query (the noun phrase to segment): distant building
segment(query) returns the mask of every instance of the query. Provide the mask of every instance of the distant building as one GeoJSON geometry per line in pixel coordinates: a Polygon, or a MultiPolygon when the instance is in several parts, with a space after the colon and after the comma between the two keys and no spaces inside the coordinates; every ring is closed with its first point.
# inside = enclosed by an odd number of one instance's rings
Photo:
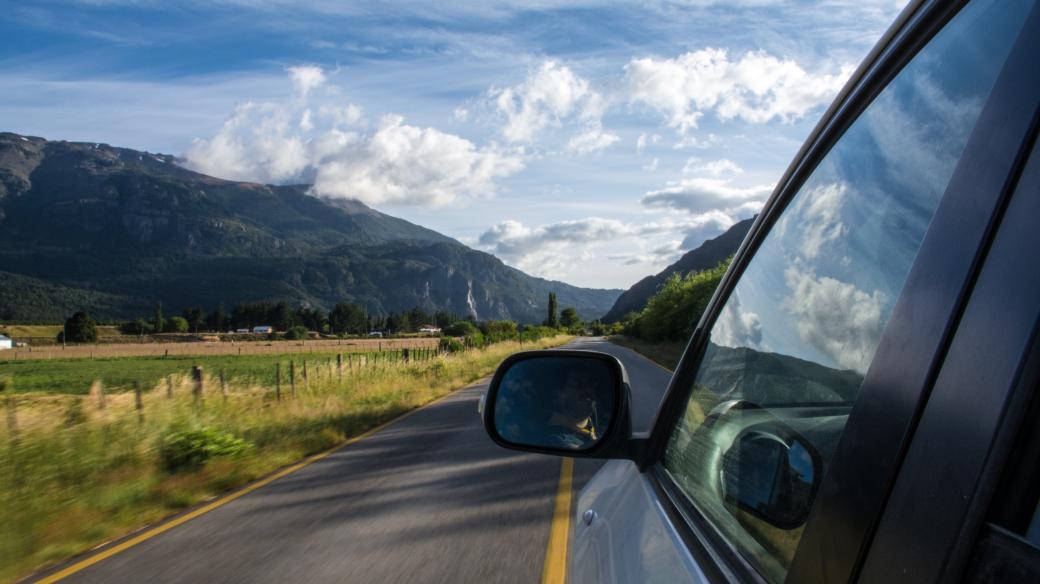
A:
{"type": "Polygon", "coordinates": [[[419,333],[428,333],[437,334],[441,332],[441,328],[431,324],[423,324],[419,329],[419,333]]]}
{"type": "Polygon", "coordinates": [[[4,335],[0,335],[0,350],[12,349],[14,345],[12,339],[4,335]]]}
{"type": "Polygon", "coordinates": [[[236,333],[243,334],[248,333],[251,331],[247,328],[238,328],[240,329],[236,329],[235,332],[236,333]]]}
{"type": "Polygon", "coordinates": [[[273,327],[268,325],[264,325],[262,326],[257,326],[252,329],[252,333],[263,333],[265,334],[274,332],[273,327]]]}
{"type": "Polygon", "coordinates": [[[368,333],[369,338],[370,337],[383,337],[383,333],[380,331],[372,331],[368,333]]]}

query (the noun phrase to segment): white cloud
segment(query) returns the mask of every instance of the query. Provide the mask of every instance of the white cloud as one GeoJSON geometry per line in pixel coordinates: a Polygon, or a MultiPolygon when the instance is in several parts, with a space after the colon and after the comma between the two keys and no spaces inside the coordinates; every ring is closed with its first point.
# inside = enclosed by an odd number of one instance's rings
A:
{"type": "Polygon", "coordinates": [[[478,239],[477,245],[520,269],[545,277],[561,277],[575,267],[576,258],[593,257],[592,249],[605,244],[621,244],[637,252],[608,254],[606,258],[628,265],[643,263],[660,266],[673,262],[682,252],[678,241],[670,239],[648,250],[648,244],[654,237],[679,235],[700,225],[700,220],[693,220],[632,223],[596,217],[590,217],[534,227],[529,227],[518,221],[512,220],[503,221],[489,228],[478,239]]]}
{"type": "Polygon", "coordinates": [[[327,81],[327,77],[321,67],[309,65],[304,65],[288,68],[288,72],[295,89],[300,96],[304,98],[308,96],[311,91],[321,86],[327,81]]]}
{"type": "Polygon", "coordinates": [[[299,67],[288,70],[300,98],[287,103],[246,103],[238,106],[214,137],[195,140],[185,155],[187,165],[197,171],[227,179],[277,183],[292,182],[313,182],[313,193],[321,196],[354,198],[373,205],[390,203],[407,205],[444,206],[461,197],[483,196],[495,192],[494,179],[516,173],[524,165],[517,155],[490,147],[479,147],[464,138],[435,129],[407,125],[401,116],[385,115],[370,136],[348,130],[362,123],[361,109],[353,104],[320,106],[315,116],[306,96],[326,79],[324,73],[317,67],[299,67]]]}
{"type": "Polygon", "coordinates": [[[460,106],[455,109],[453,113],[454,118],[458,121],[467,121],[469,117],[469,110],[465,108],[460,106]]]}
{"type": "Polygon", "coordinates": [[[668,187],[648,192],[642,199],[643,205],[650,207],[665,207],[685,211],[697,215],[715,211],[730,214],[749,215],[757,212],[773,189],[773,185],[759,185],[748,187],[733,187],[730,180],[711,177],[692,177],[670,183],[668,187]]]}
{"type": "Polygon", "coordinates": [[[696,157],[691,157],[685,164],[682,170],[683,174],[706,174],[712,177],[720,177],[726,174],[735,175],[739,175],[744,172],[743,168],[731,160],[725,159],[706,161],[696,157]]]}
{"type": "Polygon", "coordinates": [[[461,196],[478,196],[490,194],[494,191],[493,179],[517,172],[523,165],[519,158],[487,148],[478,148],[468,140],[430,128],[421,128],[405,124],[401,116],[389,115],[383,118],[377,131],[371,136],[356,142],[346,142],[342,150],[320,162],[316,168],[314,191],[319,195],[355,198],[370,204],[392,203],[397,204],[444,206],[461,196]]]}
{"type": "Polygon", "coordinates": [[[762,331],[759,314],[743,309],[738,291],[734,291],[726,303],[717,320],[712,330],[712,341],[718,345],[735,348],[746,347],[762,350],[762,331]]]}
{"type": "Polygon", "coordinates": [[[601,118],[606,105],[602,96],[590,87],[589,82],[574,73],[570,68],[552,60],[546,60],[522,82],[515,86],[504,88],[490,88],[488,96],[494,107],[505,120],[500,132],[510,142],[532,143],[543,130],[549,127],[561,127],[565,121],[576,122],[584,126],[584,131],[570,140],[579,144],[570,150],[580,152],[582,144],[598,146],[586,151],[593,151],[609,145],[619,139],[616,135],[603,132],[601,128],[601,118]]]}
{"type": "Polygon", "coordinates": [[[869,293],[859,289],[853,285],[830,277],[817,277],[812,271],[801,268],[797,264],[788,267],[784,273],[786,283],[790,290],[790,295],[783,301],[783,305],[796,319],[799,337],[835,361],[836,365],[864,374],[873,356],[883,328],[882,310],[886,302],[885,295],[879,291],[869,293]]]}
{"type": "Polygon", "coordinates": [[[656,145],[661,141],[662,137],[658,134],[650,134],[645,132],[640,134],[638,138],[637,137],[636,148],[637,152],[640,153],[649,145],[656,145]]]}
{"type": "Polygon", "coordinates": [[[776,228],[781,236],[789,229],[797,229],[800,234],[801,243],[798,252],[803,259],[815,259],[824,246],[846,235],[847,227],[841,219],[841,210],[848,187],[843,183],[830,183],[807,189],[799,195],[797,202],[790,212],[785,214],[776,228]]]}
{"type": "Polygon", "coordinates": [[[345,106],[336,106],[324,105],[319,108],[319,117],[330,122],[333,127],[338,128],[344,128],[356,126],[362,123],[363,119],[362,109],[358,106],[354,104],[349,104],[345,106]]]}
{"type": "Polygon", "coordinates": [[[706,48],[680,55],[673,59],[640,58],[631,60],[624,68],[624,88],[629,102],[646,105],[664,115],[668,125],[683,134],[698,126],[700,119],[709,111],[722,120],[738,118],[751,123],[764,123],[775,119],[790,121],[801,117],[814,107],[829,103],[853,70],[849,65],[832,74],[811,74],[793,60],[777,57],[763,51],[750,51],[732,61],[725,49],[706,48]]]}
{"type": "Polygon", "coordinates": [[[571,137],[567,144],[567,150],[577,154],[585,154],[605,149],[621,139],[615,133],[605,132],[599,125],[588,127],[580,133],[571,137]]]}
{"type": "Polygon", "coordinates": [[[659,159],[655,157],[651,162],[641,167],[644,170],[651,171],[656,171],[659,166],[659,159]]]}

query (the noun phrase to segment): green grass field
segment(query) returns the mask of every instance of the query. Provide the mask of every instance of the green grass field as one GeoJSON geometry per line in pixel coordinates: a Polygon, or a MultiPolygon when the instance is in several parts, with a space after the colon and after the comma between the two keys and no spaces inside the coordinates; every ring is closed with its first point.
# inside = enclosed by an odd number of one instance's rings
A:
{"type": "MultiPolygon", "coordinates": [[[[283,376],[287,374],[290,357],[300,369],[305,360],[310,367],[335,363],[336,355],[328,352],[287,355],[240,355],[141,357],[122,357],[87,359],[0,360],[0,376],[9,379],[9,384],[15,393],[87,394],[95,380],[102,382],[106,391],[117,392],[131,391],[136,380],[145,388],[152,388],[168,375],[188,375],[194,365],[202,366],[206,374],[216,376],[222,368],[232,382],[241,385],[275,385],[275,365],[281,362],[283,376]]],[[[363,353],[369,361],[399,358],[399,352],[363,353]]],[[[356,366],[361,354],[343,353],[344,369],[352,363],[356,366]]]]}

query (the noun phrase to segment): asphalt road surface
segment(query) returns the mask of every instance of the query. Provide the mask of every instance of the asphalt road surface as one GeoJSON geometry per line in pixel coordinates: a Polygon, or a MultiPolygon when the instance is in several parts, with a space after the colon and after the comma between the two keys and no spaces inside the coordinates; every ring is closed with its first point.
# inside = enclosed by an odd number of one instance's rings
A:
{"type": "MultiPolygon", "coordinates": [[[[503,450],[487,438],[477,413],[477,403],[487,384],[487,379],[462,390],[304,468],[69,576],[69,582],[436,582],[539,582],[544,561],[560,468],[560,458],[503,450]]],[[[619,357],[627,369],[633,392],[633,428],[641,432],[650,424],[670,374],[633,351],[599,340],[581,339],[567,347],[605,351],[619,357]]],[[[578,459],[573,473],[576,493],[602,463],[578,459]]]]}

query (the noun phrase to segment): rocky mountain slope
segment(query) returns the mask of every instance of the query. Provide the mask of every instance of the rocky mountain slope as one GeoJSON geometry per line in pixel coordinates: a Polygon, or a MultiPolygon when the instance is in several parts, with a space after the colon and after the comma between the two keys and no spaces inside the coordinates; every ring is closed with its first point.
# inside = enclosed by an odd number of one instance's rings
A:
{"type": "Polygon", "coordinates": [[[53,141],[0,132],[0,289],[0,320],[55,320],[87,303],[100,319],[122,319],[142,314],[140,309],[161,300],[170,312],[195,304],[209,308],[246,301],[276,300],[327,308],[340,301],[357,301],[376,314],[419,307],[485,318],[507,318],[530,323],[543,320],[549,291],[556,291],[561,306],[574,306],[587,320],[602,316],[621,291],[585,289],[529,276],[491,256],[424,227],[378,212],[355,200],[325,200],[309,195],[307,185],[278,186],[228,181],[192,172],[178,165],[173,157],[98,144],[53,141]]]}

